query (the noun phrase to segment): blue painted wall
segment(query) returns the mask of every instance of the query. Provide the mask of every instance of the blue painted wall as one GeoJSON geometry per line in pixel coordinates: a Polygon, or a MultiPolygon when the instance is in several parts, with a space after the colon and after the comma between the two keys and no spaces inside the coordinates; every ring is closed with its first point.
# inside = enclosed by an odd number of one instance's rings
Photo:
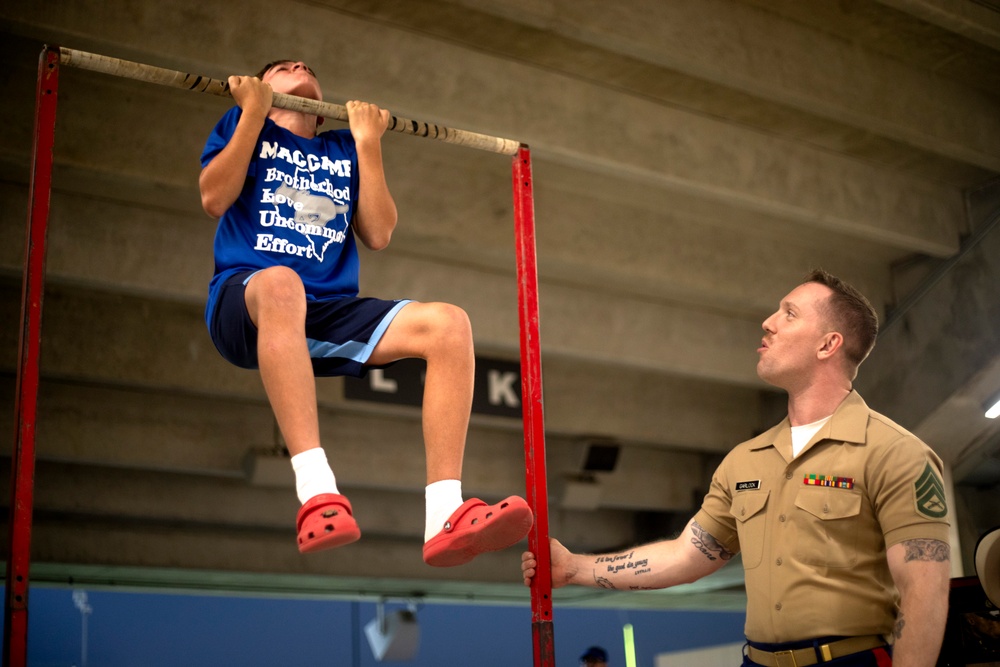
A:
{"type": "MultiPolygon", "coordinates": [[[[185,667],[238,665],[242,667],[287,665],[363,667],[396,664],[418,667],[501,667],[505,666],[530,667],[533,658],[530,611],[527,607],[425,604],[418,611],[421,639],[416,659],[405,663],[376,662],[361,628],[376,616],[375,603],[215,596],[87,591],[92,612],[88,618],[87,667],[185,667]]],[[[554,627],[557,666],[577,667],[579,655],[593,643],[608,649],[612,667],[625,667],[622,626],[631,622],[635,631],[638,667],[651,667],[658,653],[742,641],[744,613],[573,609],[556,607],[554,627]]],[[[30,592],[29,663],[32,667],[81,666],[82,619],[68,589],[33,587],[30,592]]],[[[734,655],[733,665],[739,665],[739,656],[734,655]]],[[[389,610],[401,607],[390,603],[389,610]]]]}

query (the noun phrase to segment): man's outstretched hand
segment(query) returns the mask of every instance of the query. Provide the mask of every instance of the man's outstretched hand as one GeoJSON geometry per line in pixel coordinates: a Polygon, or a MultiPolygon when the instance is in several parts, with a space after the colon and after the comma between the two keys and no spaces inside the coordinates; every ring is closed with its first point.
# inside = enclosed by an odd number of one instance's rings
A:
{"type": "MultiPolygon", "coordinates": [[[[570,584],[577,571],[578,567],[575,563],[575,556],[556,539],[550,537],[550,542],[552,581],[553,588],[559,588],[570,584]]],[[[522,562],[521,566],[524,584],[529,587],[537,571],[538,564],[534,552],[527,551],[522,554],[522,562]]]]}

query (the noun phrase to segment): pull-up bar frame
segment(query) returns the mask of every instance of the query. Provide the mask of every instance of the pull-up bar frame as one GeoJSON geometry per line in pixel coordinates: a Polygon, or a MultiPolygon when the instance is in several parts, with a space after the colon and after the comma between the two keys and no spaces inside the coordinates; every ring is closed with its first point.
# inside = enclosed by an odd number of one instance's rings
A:
{"type": "MultiPolygon", "coordinates": [[[[12,458],[9,543],[6,578],[3,664],[8,667],[24,667],[27,663],[28,597],[35,458],[35,434],[47,231],[51,188],[59,71],[60,64],[126,78],[230,98],[228,82],[64,48],[46,46],[40,54],[32,154],[15,402],[15,440],[12,458]]],[[[529,534],[529,549],[536,554],[539,566],[531,587],[532,631],[535,667],[554,667],[554,647],[546,475],[533,192],[529,147],[519,142],[392,116],[389,130],[511,156],[515,222],[526,483],[527,500],[536,518],[529,534]]],[[[275,92],[272,106],[348,121],[346,107],[275,92]]]]}

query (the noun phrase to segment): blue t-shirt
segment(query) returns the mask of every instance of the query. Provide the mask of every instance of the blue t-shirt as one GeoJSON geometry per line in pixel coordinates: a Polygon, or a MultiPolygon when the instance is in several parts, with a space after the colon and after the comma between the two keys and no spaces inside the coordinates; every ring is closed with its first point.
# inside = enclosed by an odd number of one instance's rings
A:
{"type": "MultiPolygon", "coordinates": [[[[239,272],[283,265],[292,268],[301,277],[308,298],[314,300],[357,295],[359,267],[357,249],[351,223],[358,191],[357,150],[349,129],[325,132],[312,139],[300,137],[267,119],[258,139],[241,194],[219,221],[214,242],[215,273],[210,283],[206,319],[210,321],[220,287],[227,278],[239,272]]],[[[201,157],[202,166],[207,165],[229,142],[242,112],[238,106],[225,113],[210,135],[201,157]]]]}

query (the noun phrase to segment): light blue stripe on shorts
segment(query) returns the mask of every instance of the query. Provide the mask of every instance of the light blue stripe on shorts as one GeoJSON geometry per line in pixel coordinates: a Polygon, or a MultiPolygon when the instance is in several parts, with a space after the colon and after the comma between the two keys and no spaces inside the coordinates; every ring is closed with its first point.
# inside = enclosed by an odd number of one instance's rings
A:
{"type": "Polygon", "coordinates": [[[412,300],[400,300],[392,309],[387,312],[367,342],[354,341],[338,344],[306,338],[311,358],[340,358],[349,359],[362,364],[367,362],[389,325],[404,306],[412,302],[412,300]]]}

